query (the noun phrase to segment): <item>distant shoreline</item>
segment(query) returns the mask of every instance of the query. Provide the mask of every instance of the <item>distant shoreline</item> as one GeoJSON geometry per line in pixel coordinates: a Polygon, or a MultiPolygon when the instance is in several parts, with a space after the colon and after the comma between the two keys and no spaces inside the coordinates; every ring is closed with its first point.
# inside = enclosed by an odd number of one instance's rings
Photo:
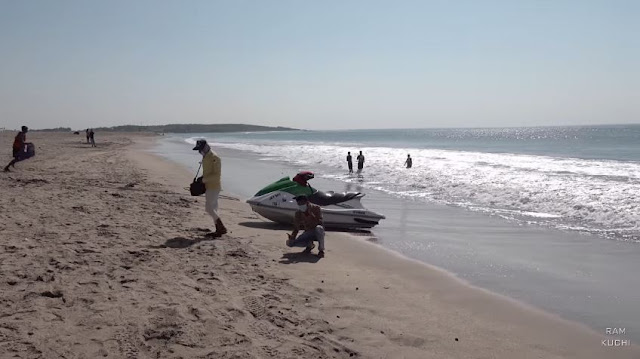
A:
{"type": "MultiPolygon", "coordinates": [[[[280,126],[267,126],[240,124],[170,124],[166,125],[126,125],[107,127],[93,127],[94,131],[107,132],[130,132],[175,133],[207,133],[242,132],[296,131],[327,131],[325,130],[315,130],[292,128],[280,126]]],[[[454,127],[431,127],[409,128],[371,128],[339,129],[333,130],[337,132],[342,132],[376,130],[432,130],[436,131],[443,130],[502,130],[525,129],[558,128],[605,128],[609,127],[613,128],[624,127],[640,127],[640,123],[619,123],[615,124],[595,124],[573,125],[548,125],[522,126],[454,127]]],[[[58,127],[56,128],[46,128],[42,129],[30,128],[30,132],[81,132],[86,129],[73,129],[69,127],[58,127]]],[[[19,129],[11,129],[5,127],[0,129],[0,133],[5,131],[12,132],[19,131],[19,129]]]]}
{"type": "MultiPolygon", "coordinates": [[[[204,133],[227,132],[250,132],[273,131],[289,131],[298,129],[279,126],[274,127],[270,126],[265,126],[241,124],[169,124],[165,125],[150,125],[146,126],[140,125],[127,125],[107,127],[93,127],[93,131],[108,132],[123,132],[134,133],[141,132],[164,133],[204,133]]],[[[48,129],[31,129],[32,132],[83,132],[85,129],[74,129],[67,127],[59,127],[48,129]]]]}

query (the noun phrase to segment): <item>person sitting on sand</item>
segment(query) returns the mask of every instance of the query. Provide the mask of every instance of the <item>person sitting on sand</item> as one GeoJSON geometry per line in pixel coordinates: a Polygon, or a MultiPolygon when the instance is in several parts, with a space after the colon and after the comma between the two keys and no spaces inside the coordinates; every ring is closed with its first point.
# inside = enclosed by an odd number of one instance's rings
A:
{"type": "Polygon", "coordinates": [[[213,237],[219,237],[228,232],[217,213],[218,209],[218,199],[221,188],[221,159],[210,147],[205,140],[198,140],[193,150],[197,150],[203,157],[202,163],[203,169],[203,182],[205,185],[206,190],[205,195],[205,206],[206,212],[215,220],[215,232],[213,233],[213,237]]]}
{"type": "Polygon", "coordinates": [[[412,166],[412,160],[410,156],[410,154],[408,154],[408,156],[405,162],[406,168],[411,168],[412,166]]]}
{"type": "Polygon", "coordinates": [[[293,232],[289,234],[286,243],[287,247],[306,247],[303,253],[310,253],[315,246],[314,241],[318,241],[318,257],[324,257],[324,241],[325,231],[323,225],[323,219],[320,207],[314,204],[310,203],[305,195],[301,195],[294,198],[298,204],[299,210],[295,213],[293,226],[294,226],[293,232]],[[299,236],[296,236],[301,228],[305,231],[299,236]]]}
{"type": "Polygon", "coordinates": [[[22,126],[20,131],[15,137],[13,145],[13,159],[4,169],[5,173],[10,171],[9,167],[15,167],[15,163],[24,159],[24,155],[26,143],[26,134],[28,131],[28,126],[22,126]]]}

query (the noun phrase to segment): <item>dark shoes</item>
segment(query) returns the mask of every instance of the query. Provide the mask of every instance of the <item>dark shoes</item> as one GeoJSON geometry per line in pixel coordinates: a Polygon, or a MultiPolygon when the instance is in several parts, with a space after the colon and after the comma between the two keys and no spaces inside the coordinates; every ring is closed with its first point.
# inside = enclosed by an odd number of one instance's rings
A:
{"type": "Polygon", "coordinates": [[[308,245],[303,252],[303,253],[307,254],[311,253],[312,249],[316,248],[315,247],[315,244],[312,243],[308,245]]]}
{"type": "Polygon", "coordinates": [[[227,230],[220,219],[217,219],[215,222],[215,226],[216,230],[215,231],[212,235],[214,238],[221,237],[222,235],[227,233],[227,230]]]}
{"type": "MultiPolygon", "coordinates": [[[[310,254],[313,249],[315,248],[315,244],[312,243],[308,245],[303,252],[305,254],[310,254]]],[[[324,258],[325,254],[324,255],[324,250],[320,250],[317,255],[320,258],[324,258]]]]}

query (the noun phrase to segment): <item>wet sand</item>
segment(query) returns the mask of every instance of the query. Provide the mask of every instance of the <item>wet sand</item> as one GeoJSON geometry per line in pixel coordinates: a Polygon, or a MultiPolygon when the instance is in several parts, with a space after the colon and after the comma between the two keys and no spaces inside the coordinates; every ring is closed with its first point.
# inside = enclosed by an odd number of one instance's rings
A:
{"type": "MultiPolygon", "coordinates": [[[[366,237],[367,241],[415,260],[444,269],[470,284],[498,293],[557,315],[565,319],[586,325],[599,333],[605,334],[607,327],[625,328],[625,337],[636,343],[640,342],[640,311],[636,310],[640,297],[640,277],[626,274],[640,272],[640,246],[632,242],[610,240],[594,235],[559,230],[533,224],[527,225],[457,207],[400,197],[373,189],[367,184],[368,170],[345,181],[324,177],[328,173],[336,173],[329,165],[310,168],[303,164],[294,164],[250,152],[224,148],[214,143],[214,147],[225,160],[223,175],[226,192],[245,200],[268,183],[303,170],[315,170],[316,178],[311,181],[313,187],[321,190],[356,191],[365,193],[362,203],[367,208],[383,214],[387,217],[366,237]]],[[[187,166],[195,173],[197,167],[197,157],[183,139],[190,136],[171,135],[157,142],[152,151],[187,166]]],[[[218,136],[208,135],[214,142],[218,136]]]]}
{"type": "MultiPolygon", "coordinates": [[[[181,166],[144,151],[154,141],[152,136],[96,133],[97,149],[82,143],[81,135],[29,133],[28,140],[36,143],[37,157],[17,164],[15,172],[0,174],[0,291],[0,357],[37,358],[297,358],[302,357],[345,358],[638,358],[640,353],[636,347],[604,348],[600,334],[468,285],[439,270],[394,255],[339,232],[327,234],[327,258],[304,255],[284,246],[287,230],[258,218],[245,203],[231,197],[222,198],[220,213],[231,233],[212,241],[206,235],[213,225],[204,212],[203,199],[189,196],[186,188],[193,174],[181,166]]],[[[14,134],[0,134],[0,148],[9,148],[14,134]]]]}

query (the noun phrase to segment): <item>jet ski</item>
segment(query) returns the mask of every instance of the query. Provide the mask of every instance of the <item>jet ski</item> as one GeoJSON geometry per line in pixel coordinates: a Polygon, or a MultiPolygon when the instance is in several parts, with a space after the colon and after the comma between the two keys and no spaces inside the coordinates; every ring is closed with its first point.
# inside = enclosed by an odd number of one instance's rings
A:
{"type": "Polygon", "coordinates": [[[310,202],[319,206],[322,211],[325,228],[348,229],[364,229],[371,228],[378,224],[381,219],[385,219],[385,216],[364,208],[360,201],[364,194],[357,192],[347,192],[337,193],[333,191],[324,192],[315,189],[308,184],[309,180],[314,178],[314,173],[307,171],[298,173],[293,179],[285,177],[263,188],[252,197],[246,201],[252,207],[253,211],[274,222],[285,224],[293,224],[294,213],[299,209],[294,197],[305,194],[310,202]]]}

